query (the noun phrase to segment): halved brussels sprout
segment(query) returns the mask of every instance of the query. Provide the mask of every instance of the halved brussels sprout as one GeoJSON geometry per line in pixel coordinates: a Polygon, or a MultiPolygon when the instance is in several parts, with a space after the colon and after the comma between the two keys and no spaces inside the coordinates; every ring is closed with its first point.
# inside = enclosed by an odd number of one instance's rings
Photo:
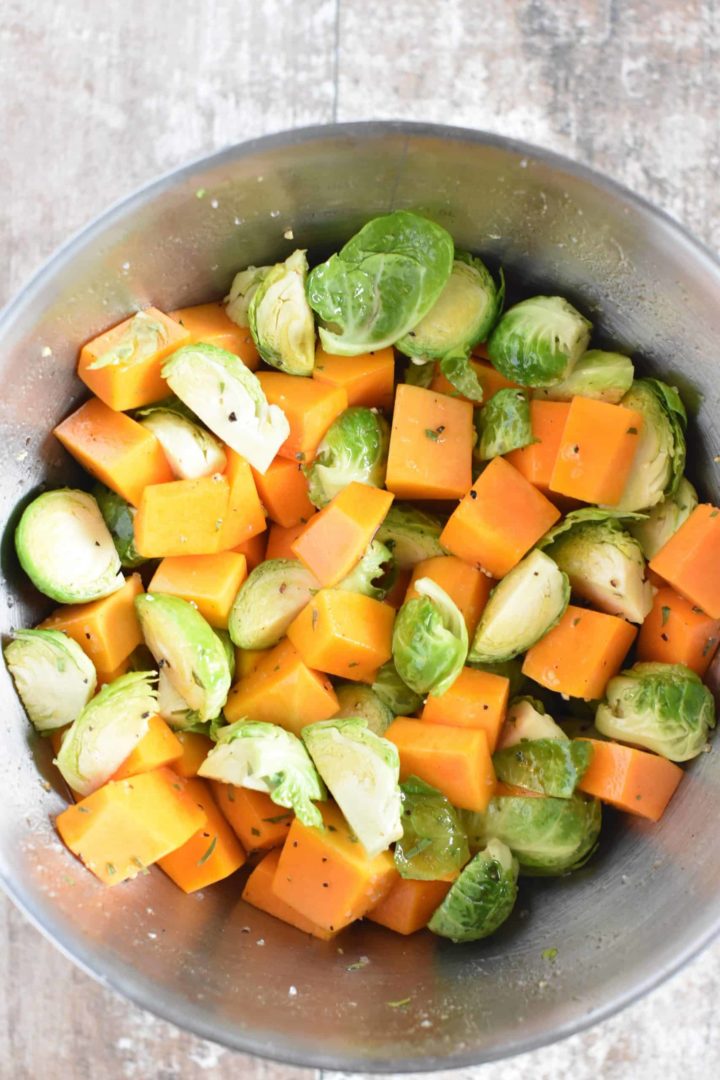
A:
{"type": "Polygon", "coordinates": [[[551,386],[567,378],[586,349],[593,325],[565,299],[555,296],[538,296],[520,302],[507,310],[497,324],[488,341],[488,354],[493,365],[506,377],[524,386],[535,387],[551,386]]]}
{"type": "Polygon", "coordinates": [[[453,876],[468,862],[470,855],[467,839],[457,811],[441,792],[415,776],[411,776],[401,785],[402,803],[402,836],[398,840],[394,853],[396,867],[401,877],[418,880],[436,880],[453,876]]]}
{"type": "Polygon", "coordinates": [[[278,406],[269,404],[259,381],[238,356],[209,344],[194,344],[177,349],[162,369],[162,374],[175,394],[187,405],[220,440],[245,457],[249,463],[261,473],[265,473],[280,447],[289,435],[290,427],[284,412],[278,406]]]}
{"type": "Polygon", "coordinates": [[[372,689],[386,707],[391,711],[394,716],[412,716],[420,709],[423,699],[422,695],[409,688],[400,677],[393,661],[391,660],[382,665],[376,674],[372,689]]]}
{"type": "Polygon", "coordinates": [[[292,375],[307,376],[312,375],[315,359],[315,327],[314,318],[306,297],[306,285],[308,266],[305,251],[297,250],[285,262],[275,265],[263,278],[253,295],[248,308],[249,327],[259,353],[265,362],[278,369],[292,375]]]}
{"type": "Polygon", "coordinates": [[[318,771],[351,828],[371,858],[385,850],[402,835],[399,777],[399,754],[394,744],[372,732],[363,718],[347,717],[314,723],[304,727],[301,733],[302,739],[318,771]]]}
{"type": "Polygon", "coordinates": [[[510,700],[506,718],[501,729],[497,745],[498,750],[510,749],[522,741],[553,740],[566,741],[568,737],[564,731],[546,712],[542,702],[532,697],[524,696],[510,700]]]}
{"type": "Polygon", "coordinates": [[[469,654],[470,663],[494,663],[511,659],[526,651],[550,630],[564,614],[570,598],[570,587],[567,577],[549,557],[539,550],[534,550],[512,569],[492,591],[478,624],[469,654]]]}
{"type": "Polygon", "coordinates": [[[692,484],[683,476],[675,493],[664,498],[649,510],[645,516],[632,521],[628,525],[628,529],[639,543],[646,559],[650,560],[668,541],[687,519],[698,504],[698,495],[692,484]]]}
{"type": "Polygon", "coordinates": [[[687,418],[683,403],[676,389],[656,379],[645,378],[635,381],[620,404],[641,413],[644,420],[631,470],[622,496],[616,507],[621,510],[638,511],[653,507],[665,497],[672,496],[678,488],[684,471],[686,454],[685,429],[687,418]]]}
{"type": "Polygon", "coordinates": [[[450,276],[454,257],[454,244],[451,236],[444,228],[412,212],[396,211],[370,221],[344,245],[340,251],[312,270],[308,278],[307,293],[310,305],[320,318],[320,340],[325,351],[331,354],[355,355],[393,345],[425,317],[438,299],[450,276]]]}
{"type": "Polygon", "coordinates": [[[411,569],[419,562],[432,557],[447,554],[439,540],[443,527],[443,522],[435,516],[418,509],[408,504],[399,503],[392,505],[376,534],[376,539],[386,545],[391,551],[399,570],[411,569]]]}
{"type": "Polygon", "coordinates": [[[225,646],[194,605],[178,597],[158,592],[142,594],[135,599],[135,606],[145,641],[157,663],[160,671],[164,671],[173,687],[200,721],[211,720],[217,716],[225,704],[231,681],[231,676],[225,646]]]}
{"type": "Polygon", "coordinates": [[[464,869],[428,923],[429,930],[456,943],[482,939],[494,933],[511,914],[517,897],[518,864],[510,849],[498,839],[491,839],[484,850],[479,852],[464,869]]]}
{"type": "Polygon", "coordinates": [[[353,569],[335,588],[365,595],[382,601],[394,583],[396,571],[393,557],[388,547],[377,540],[373,540],[360,560],[353,569]]]}
{"type": "Polygon", "coordinates": [[[715,704],[712,694],[696,673],[683,665],[648,662],[637,663],[609,681],[606,690],[606,702],[599,705],[595,719],[596,728],[605,736],[649,750],[677,763],[693,759],[705,749],[710,731],[716,725],[715,704]]]}
{"type": "Polygon", "coordinates": [[[339,706],[336,718],[356,717],[365,721],[369,730],[379,736],[383,735],[393,720],[395,715],[381,699],[370,686],[355,682],[341,682],[334,687],[339,706]]]}
{"type": "Polygon", "coordinates": [[[65,735],[55,763],[71,789],[83,796],[89,795],[111,778],[147,732],[149,719],[157,710],[157,698],[151,682],[156,678],[156,672],[132,672],[106,684],[81,712],[65,735]]]}
{"type": "Polygon", "coordinates": [[[128,366],[143,362],[151,357],[169,341],[168,327],[161,321],[156,319],[146,311],[139,311],[131,318],[121,336],[116,340],[114,345],[100,355],[88,366],[88,370],[92,371],[111,366],[128,366]]]}
{"type": "Polygon", "coordinates": [[[249,307],[256,292],[264,280],[271,271],[274,266],[249,267],[240,271],[234,276],[228,296],[225,297],[226,313],[233,323],[241,327],[249,327],[249,307]]]}
{"type": "Polygon", "coordinates": [[[269,648],[278,643],[291,623],[320,588],[320,583],[299,560],[280,558],[265,561],[253,569],[239,590],[230,613],[228,628],[233,643],[240,648],[256,650],[269,648]]]}
{"type": "Polygon", "coordinates": [[[5,661],[28,717],[39,732],[51,731],[72,723],[94,694],[97,681],[94,665],[76,642],[59,630],[14,630],[12,641],[4,649],[5,661]]]}
{"type": "Polygon", "coordinates": [[[454,602],[441,587],[429,578],[422,577],[414,584],[417,597],[404,603],[395,620],[392,644],[393,661],[402,680],[412,689],[421,694],[429,692],[439,696],[446,692],[461,672],[468,652],[468,635],[464,618],[454,602]]]}
{"type": "Polygon", "coordinates": [[[324,786],[305,747],[298,737],[275,724],[255,721],[240,720],[217,730],[217,743],[198,770],[199,776],[266,793],[277,805],[293,811],[304,825],[322,827],[322,816],[312,800],[324,800],[327,796],[324,786]]]}
{"type": "Polygon", "coordinates": [[[138,553],[134,541],[134,521],[136,509],[119,495],[98,482],[94,487],[92,493],[112,538],[123,568],[132,569],[146,562],[146,558],[138,553]]]}
{"type": "Polygon", "coordinates": [[[523,739],[514,746],[498,750],[493,756],[493,767],[499,781],[558,798],[570,798],[588,767],[592,758],[593,746],[585,740],[551,738],[523,739]]]}
{"type": "Polygon", "coordinates": [[[540,387],[534,391],[533,398],[556,401],[571,401],[573,397],[580,396],[615,404],[619,403],[632,384],[634,376],[634,368],[632,360],[628,357],[618,353],[595,349],[587,351],[579,358],[570,374],[560,382],[548,387],[540,387]]]}
{"type": "Polygon", "coordinates": [[[545,796],[494,796],[484,814],[461,813],[462,819],[467,831],[471,849],[484,847],[490,839],[499,839],[510,848],[519,861],[520,872],[533,876],[549,876],[562,875],[585,864],[596,849],[601,826],[601,807],[599,801],[576,793],[570,799],[545,796]]]}
{"type": "Polygon", "coordinates": [[[120,560],[111,535],[94,498],[85,492],[67,488],[47,492],[34,499],[24,510],[15,533],[15,546],[21,566],[38,590],[60,603],[82,603],[106,596],[121,588],[125,581],[120,569],[120,560]]]}
{"type": "Polygon", "coordinates": [[[361,406],[356,406],[347,409],[333,421],[318,447],[313,462],[303,470],[308,480],[308,491],[311,502],[317,507],[322,508],[353,481],[377,487],[384,486],[389,442],[389,426],[383,416],[375,410],[361,406]]]}
{"type": "Polygon", "coordinates": [[[496,320],[504,299],[504,280],[501,273],[501,287],[496,286],[491,274],[481,259],[464,252],[457,252],[452,267],[451,274],[436,301],[425,317],[396,343],[396,347],[407,356],[428,359],[440,359],[453,355],[467,356],[476,344],[486,339],[496,320]]]}
{"type": "Polygon", "coordinates": [[[642,623],[652,608],[654,591],[646,576],[646,565],[640,545],[624,528],[619,515],[592,508],[587,508],[572,512],[540,541],[540,546],[567,576],[573,593],[607,614],[618,615],[634,623],[642,623]]]}
{"type": "Polygon", "coordinates": [[[161,667],[159,673],[157,693],[158,698],[157,709],[158,714],[175,730],[187,730],[200,723],[199,714],[190,708],[188,704],[171,682],[165,667],[161,667]]]}
{"type": "Polygon", "coordinates": [[[528,445],[534,441],[531,424],[529,400],[527,393],[521,390],[506,388],[496,392],[479,412],[477,419],[479,438],[474,454],[479,461],[487,461],[528,445]]]}
{"type": "Polygon", "coordinates": [[[161,404],[137,411],[135,415],[139,423],[154,434],[160,443],[169,465],[175,477],[181,479],[196,479],[224,472],[227,462],[226,454],[220,442],[209,432],[179,411],[171,407],[165,407],[161,404]]]}

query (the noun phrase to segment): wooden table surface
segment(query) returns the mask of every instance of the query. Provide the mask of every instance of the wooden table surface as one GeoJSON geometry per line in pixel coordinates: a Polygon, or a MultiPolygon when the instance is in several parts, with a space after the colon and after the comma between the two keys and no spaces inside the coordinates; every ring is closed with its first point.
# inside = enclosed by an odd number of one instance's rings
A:
{"type": "MultiPolygon", "coordinates": [[[[0,136],[3,194],[0,210],[0,303],[9,297],[62,240],[111,202],[156,174],[206,152],[258,134],[308,124],[376,118],[409,118],[473,126],[536,142],[598,167],[665,208],[717,250],[720,245],[720,127],[720,8],[716,0],[399,0],[371,5],[365,0],[79,0],[4,0],[0,7],[0,136]]],[[[96,985],[46,942],[6,901],[0,900],[0,1077],[15,1080],[143,1080],[310,1077],[306,1072],[232,1054],[156,1020],[96,985]]],[[[720,980],[720,946],[716,944],[673,980],[622,1015],[553,1047],[507,1062],[464,1071],[481,1080],[508,1080],[512,1077],[636,1080],[664,1078],[706,1080],[720,1069],[720,1027],[716,1022],[720,980]]]]}

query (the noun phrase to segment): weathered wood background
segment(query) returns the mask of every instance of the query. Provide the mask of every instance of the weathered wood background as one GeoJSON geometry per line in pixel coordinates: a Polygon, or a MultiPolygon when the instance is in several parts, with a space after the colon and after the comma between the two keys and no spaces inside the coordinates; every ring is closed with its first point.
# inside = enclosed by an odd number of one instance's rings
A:
{"type": "MultiPolygon", "coordinates": [[[[2,0],[0,11],[0,150],[3,195],[0,205],[0,302],[6,299],[61,241],[111,202],[161,171],[218,147],[258,134],[306,124],[374,118],[413,118],[479,127],[537,142],[596,166],[663,206],[716,249],[720,246],[720,126],[720,6],[716,0],[387,0],[205,0],[2,0]]],[[[61,956],[5,902],[0,900],[0,1077],[15,1080],[193,1080],[238,1077],[299,1080],[311,1073],[231,1054],[142,1013],[98,986],[61,956]]],[[[636,1080],[705,1080],[719,1073],[720,1049],[717,1003],[720,986],[720,946],[716,945],[661,989],[620,1016],[557,1046],[465,1073],[480,1080],[508,1080],[512,1077],[636,1080]]]]}

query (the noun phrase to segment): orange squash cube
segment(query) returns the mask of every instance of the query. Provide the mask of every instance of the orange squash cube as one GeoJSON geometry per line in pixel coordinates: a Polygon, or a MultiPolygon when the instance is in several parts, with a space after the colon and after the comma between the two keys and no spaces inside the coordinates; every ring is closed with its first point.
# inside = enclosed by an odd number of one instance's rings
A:
{"type": "Polygon", "coordinates": [[[633,462],[645,420],[641,413],[623,406],[576,396],[571,402],[550,480],[550,491],[586,502],[615,506],[621,499],[633,462]]]}
{"type": "Polygon", "coordinates": [[[351,482],[333,498],[325,508],[313,516],[292,544],[291,549],[295,557],[300,559],[322,585],[331,587],[343,580],[361,559],[390,508],[394,496],[389,492],[359,482],[351,482]]]}
{"type": "Polygon", "coordinates": [[[113,776],[112,780],[120,780],[167,765],[171,765],[182,757],[183,749],[175,734],[160,716],[155,715],[149,718],[147,732],[113,776]]]}
{"type": "Polygon", "coordinates": [[[246,556],[229,551],[214,554],[174,556],[167,557],[160,562],[148,587],[148,592],[161,592],[180,597],[194,604],[202,616],[215,628],[226,629],[230,612],[239,588],[247,576],[246,556]]]}
{"type": "Polygon", "coordinates": [[[655,595],[653,607],[641,627],[638,639],[637,656],[638,661],[652,661],[685,665],[698,674],[702,679],[720,645],[720,619],[713,619],[696,606],[665,585],[655,595]]]}
{"type": "Polygon", "coordinates": [[[522,668],[523,674],[549,689],[558,693],[587,700],[600,699],[603,695],[608,681],[618,673],[637,633],[637,628],[619,617],[569,605],[560,622],[527,652],[522,668]]]}
{"type": "Polygon", "coordinates": [[[206,783],[198,779],[186,780],[185,792],[205,815],[207,821],[185,843],[167,855],[158,860],[158,866],[186,893],[192,893],[226,878],[245,864],[246,856],[233,831],[217,806],[206,783]]]}
{"type": "Polygon", "coordinates": [[[164,483],[173,480],[173,474],[159,441],[149,430],[126,415],[114,411],[97,398],[91,398],[53,430],[56,437],[85,470],[134,506],[138,506],[144,489],[149,485],[164,483]]]}
{"type": "Polygon", "coordinates": [[[267,560],[280,558],[293,559],[297,558],[292,549],[292,545],[303,532],[311,519],[308,519],[308,523],[302,523],[289,527],[283,527],[272,523],[268,531],[267,546],[265,556],[267,560]]]}
{"type": "Polygon", "coordinates": [[[437,556],[422,561],[414,567],[405,599],[405,601],[416,598],[415,584],[418,579],[425,577],[429,578],[439,585],[450,597],[461,611],[467,626],[469,638],[472,638],[481,614],[487,602],[494,581],[480,570],[455,556],[437,556]]]}
{"type": "Polygon", "coordinates": [[[683,777],[683,770],[677,765],[660,756],[609,741],[586,739],[593,746],[593,754],[589,766],[578,784],[579,790],[632,814],[654,821],[659,820],[683,777]]]}
{"type": "Polygon", "coordinates": [[[486,732],[479,728],[447,726],[398,716],[387,729],[384,737],[396,745],[400,758],[400,780],[404,781],[411,776],[416,776],[441,791],[455,807],[482,812],[487,808],[495,788],[495,776],[486,732]]]}
{"type": "Polygon", "coordinates": [[[550,482],[560,446],[571,403],[536,400],[531,400],[529,405],[533,442],[526,446],[512,451],[505,455],[506,460],[511,464],[532,484],[546,494],[549,492],[550,482]]]}
{"type": "Polygon", "coordinates": [[[262,532],[235,546],[232,550],[239,554],[243,554],[247,562],[247,570],[248,574],[266,558],[266,549],[268,538],[267,532],[262,532]]]}
{"type": "Polygon", "coordinates": [[[259,498],[270,519],[282,527],[286,528],[306,523],[315,512],[315,507],[310,501],[308,493],[308,482],[300,463],[284,458],[276,457],[264,474],[252,470],[259,498]]]}
{"type": "Polygon", "coordinates": [[[181,756],[173,762],[171,767],[182,777],[190,779],[197,776],[198,771],[214,744],[208,737],[198,732],[184,731],[175,731],[175,735],[181,747],[181,756]]]}
{"type": "Polygon", "coordinates": [[[400,934],[409,935],[425,927],[433,914],[442,902],[450,889],[452,881],[429,881],[399,878],[385,898],[366,915],[368,919],[400,934]]]}
{"type": "Polygon", "coordinates": [[[245,459],[227,446],[225,449],[228,461],[224,475],[229,487],[228,501],[219,535],[217,551],[233,550],[256,535],[264,532],[267,528],[264,510],[257,491],[251,468],[245,459]]]}
{"type": "Polygon", "coordinates": [[[192,480],[180,480],[149,486],[144,489],[134,523],[135,545],[139,553],[148,558],[163,558],[167,556],[212,554],[218,552],[229,499],[229,484],[220,474],[192,480]]]}
{"type": "Polygon", "coordinates": [[[280,851],[270,851],[257,865],[248,878],[242,896],[243,900],[260,910],[302,931],[322,940],[331,940],[339,931],[332,931],[318,925],[295,910],[288,904],[278,898],[272,889],[280,857],[280,851]]]}
{"type": "Polygon", "coordinates": [[[246,850],[250,852],[269,850],[284,844],[294,817],[293,811],[277,806],[266,793],[227,784],[212,780],[211,785],[214,796],[220,808],[246,850]]]}
{"type": "Polygon", "coordinates": [[[324,384],[312,378],[299,377],[278,372],[268,372],[260,371],[258,377],[269,403],[279,406],[287,417],[290,427],[290,434],[278,452],[279,456],[291,459],[301,463],[309,463],[324,435],[332,423],[348,406],[347,394],[343,388],[324,384]]]}
{"type": "Polygon", "coordinates": [[[212,302],[179,309],[168,314],[190,334],[187,344],[207,343],[223,349],[240,357],[245,365],[253,372],[258,368],[260,361],[258,352],[248,327],[240,327],[227,316],[225,305],[221,302],[212,302]]]}
{"type": "Polygon", "coordinates": [[[508,678],[477,669],[464,667],[452,686],[441,696],[428,695],[422,713],[422,721],[438,724],[459,727],[477,728],[485,731],[491,755],[495,751],[500,731],[506,715],[510,684],[508,678]]]}
{"type": "Polygon", "coordinates": [[[122,588],[106,597],[83,604],[60,606],[38,628],[63,631],[81,646],[98,670],[117,678],[117,671],[143,639],[135,610],[134,599],[143,592],[140,574],[134,574],[127,578],[122,588]]]}
{"type": "Polygon", "coordinates": [[[134,315],[87,343],[81,350],[78,365],[78,375],[94,394],[115,411],[125,411],[141,407],[169,396],[169,389],[161,374],[164,360],[171,352],[188,343],[190,336],[187,330],[156,308],[151,307],[134,315]],[[157,347],[151,349],[133,346],[134,329],[140,324],[155,327],[157,347]],[[92,366],[110,351],[125,346],[128,354],[121,360],[96,368],[92,366]]]}
{"type": "Polygon", "coordinates": [[[670,539],[650,561],[650,568],[673,587],[678,592],[714,619],[720,618],[720,509],[708,504],[699,504],[670,539]]]}
{"type": "Polygon", "coordinates": [[[383,899],[397,879],[392,852],[386,851],[370,859],[334,804],[324,803],[320,807],[325,828],[308,827],[295,819],[279,858],[272,888],[275,896],[324,929],[334,933],[363,916],[383,899]]]}
{"type": "Polygon", "coordinates": [[[469,490],[472,480],[473,419],[471,405],[464,401],[408,384],[400,384],[397,389],[393,414],[386,478],[386,487],[399,497],[406,499],[459,499],[469,490]]]}
{"type": "Polygon", "coordinates": [[[315,365],[312,377],[318,382],[334,387],[344,389],[347,395],[348,406],[362,406],[373,407],[383,410],[392,408],[395,370],[394,350],[389,347],[372,352],[353,356],[338,356],[327,354],[319,345],[316,351],[315,365]]]}
{"type": "Polygon", "coordinates": [[[441,544],[458,557],[478,567],[494,578],[501,578],[513,568],[539,539],[561,517],[558,509],[505,459],[499,457],[490,461],[473,486],[450,517],[440,537],[441,544]]]}
{"type": "Polygon", "coordinates": [[[389,605],[363,595],[340,590],[321,589],[290,625],[287,636],[308,666],[342,678],[357,681],[372,682],[378,668],[392,656],[392,636],[395,612],[389,605]]]}

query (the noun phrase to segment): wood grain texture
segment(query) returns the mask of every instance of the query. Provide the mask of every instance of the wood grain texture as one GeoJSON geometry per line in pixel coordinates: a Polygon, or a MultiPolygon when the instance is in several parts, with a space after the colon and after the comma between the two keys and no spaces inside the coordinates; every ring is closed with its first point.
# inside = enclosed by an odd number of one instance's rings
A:
{"type": "MultiPolygon", "coordinates": [[[[112,201],[151,177],[199,154],[265,132],[312,123],[389,117],[432,120],[486,129],[540,143],[598,167],[664,207],[716,249],[720,246],[720,188],[716,178],[720,156],[720,15],[716,0],[414,0],[371,6],[364,0],[178,0],[165,4],[125,0],[5,0],[0,7],[0,121],[4,190],[0,214],[0,299],[2,303],[59,243],[112,201]]],[[[245,1078],[303,1080],[314,1074],[225,1052],[141,1012],[90,980],[48,944],[6,901],[0,901],[0,1077],[87,1080],[180,1080],[245,1078]]],[[[715,1005],[720,989],[720,946],[716,945],[660,990],[614,1019],[550,1048],[506,1062],[451,1075],[489,1080],[516,1077],[633,1080],[706,1080],[720,1068],[720,1038],[715,1005]]]]}

